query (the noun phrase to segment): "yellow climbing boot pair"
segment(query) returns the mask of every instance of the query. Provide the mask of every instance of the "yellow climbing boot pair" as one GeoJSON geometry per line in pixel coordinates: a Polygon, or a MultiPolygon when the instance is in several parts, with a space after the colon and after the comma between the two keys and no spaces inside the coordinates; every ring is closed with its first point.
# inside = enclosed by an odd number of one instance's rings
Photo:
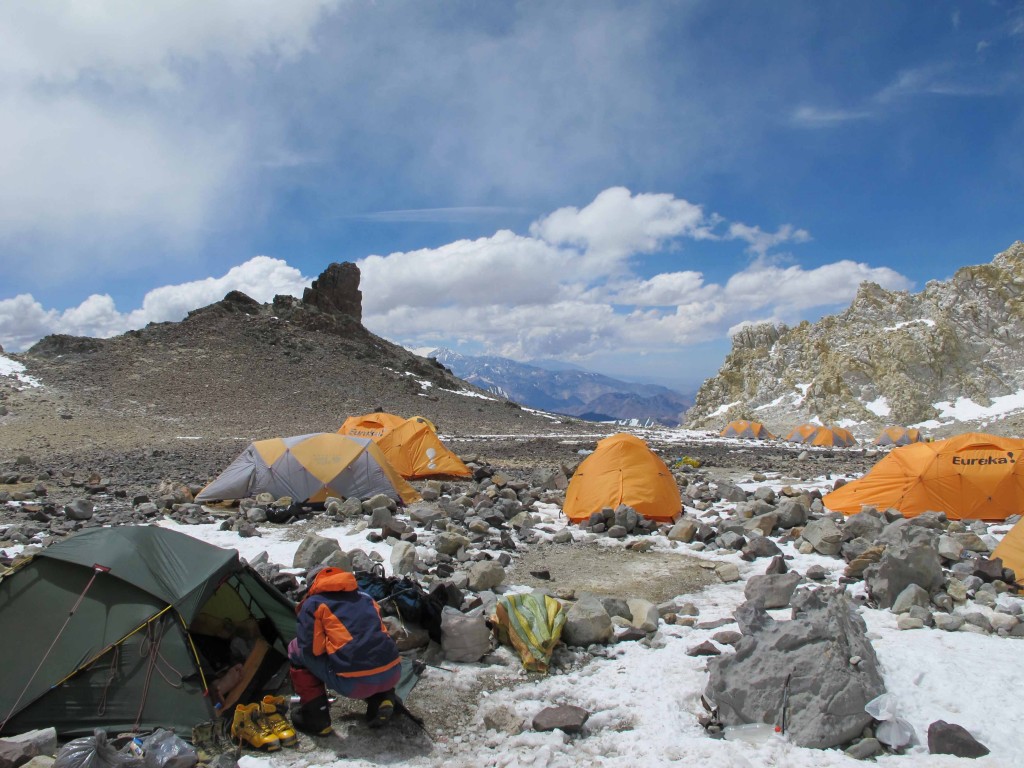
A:
{"type": "Polygon", "coordinates": [[[262,701],[243,705],[238,705],[235,710],[231,728],[232,739],[239,744],[247,744],[254,748],[270,752],[279,750],[283,746],[291,747],[297,744],[297,736],[289,723],[278,711],[278,706],[285,703],[284,697],[266,696],[262,701]]]}

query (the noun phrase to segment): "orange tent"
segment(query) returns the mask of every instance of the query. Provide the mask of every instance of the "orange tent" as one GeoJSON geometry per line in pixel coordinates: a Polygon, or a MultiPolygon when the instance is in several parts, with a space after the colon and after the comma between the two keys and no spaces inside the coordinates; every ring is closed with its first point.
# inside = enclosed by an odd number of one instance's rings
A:
{"type": "Polygon", "coordinates": [[[807,423],[794,429],[785,437],[785,441],[802,443],[815,446],[850,447],[856,444],[856,440],[848,430],[838,427],[828,427],[807,423]]]}
{"type": "Polygon", "coordinates": [[[563,511],[572,522],[586,521],[591,514],[605,507],[615,508],[621,504],[629,505],[645,518],[660,522],[671,522],[680,514],[682,506],[679,488],[673,476],[663,460],[650,450],[645,441],[631,434],[619,433],[599,441],[596,450],[579,465],[568,486],[563,511]]]}
{"type": "Polygon", "coordinates": [[[820,427],[813,433],[803,442],[816,446],[841,447],[851,447],[857,444],[856,440],[850,432],[844,428],[836,427],[820,427]]]}
{"type": "Polygon", "coordinates": [[[858,513],[865,504],[884,509],[894,508],[909,518],[927,511],[942,511],[951,519],[973,519],[1002,520],[1024,509],[1024,473],[1017,471],[1022,466],[1017,460],[1024,452],[1024,440],[977,433],[967,433],[950,439],[928,443],[920,442],[894,449],[861,478],[845,485],[823,498],[826,508],[848,514],[858,513]]]}
{"type": "Polygon", "coordinates": [[[434,425],[426,418],[417,416],[406,420],[400,425],[388,431],[381,437],[374,439],[386,458],[402,477],[410,479],[432,476],[469,476],[472,472],[457,456],[444,446],[436,434],[434,425]]]}
{"type": "Polygon", "coordinates": [[[882,430],[882,431],[874,441],[874,444],[882,446],[891,445],[900,446],[923,441],[923,437],[918,429],[895,426],[891,426],[882,430]]]}
{"type": "Polygon", "coordinates": [[[746,439],[774,439],[774,437],[761,422],[742,420],[729,422],[720,432],[720,436],[725,437],[734,437],[746,439]]]}
{"type": "Polygon", "coordinates": [[[992,558],[1001,558],[1004,566],[1013,569],[1017,583],[1024,584],[1024,525],[1019,521],[1004,537],[992,554],[992,558]]]}
{"type": "Polygon", "coordinates": [[[817,431],[822,426],[817,424],[805,423],[791,430],[784,438],[785,441],[801,443],[806,442],[807,437],[817,431]]]}
{"type": "Polygon", "coordinates": [[[338,433],[355,437],[366,437],[376,440],[388,432],[404,423],[407,419],[390,413],[379,411],[359,416],[352,416],[346,419],[342,426],[337,431],[338,433]]]}

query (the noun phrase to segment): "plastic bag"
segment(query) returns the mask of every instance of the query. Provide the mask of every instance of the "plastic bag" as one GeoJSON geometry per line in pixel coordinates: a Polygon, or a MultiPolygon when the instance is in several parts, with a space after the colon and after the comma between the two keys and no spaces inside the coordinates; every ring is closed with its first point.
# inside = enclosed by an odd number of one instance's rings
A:
{"type": "Polygon", "coordinates": [[[442,612],[441,623],[442,638],[441,644],[446,660],[458,662],[476,662],[492,650],[491,633],[484,616],[464,614],[447,606],[442,612]]]}
{"type": "Polygon", "coordinates": [[[63,745],[55,756],[53,768],[143,768],[143,761],[129,754],[120,752],[108,742],[105,732],[97,728],[91,736],[72,740],[63,745]]]}
{"type": "Polygon", "coordinates": [[[897,715],[898,707],[895,697],[888,693],[884,693],[865,704],[864,711],[880,723],[876,729],[876,738],[881,742],[895,749],[899,749],[914,742],[915,734],[913,727],[909,722],[897,715]]]}
{"type": "Polygon", "coordinates": [[[192,768],[198,763],[198,754],[192,746],[172,732],[162,728],[158,728],[143,741],[144,759],[145,768],[192,768]]]}

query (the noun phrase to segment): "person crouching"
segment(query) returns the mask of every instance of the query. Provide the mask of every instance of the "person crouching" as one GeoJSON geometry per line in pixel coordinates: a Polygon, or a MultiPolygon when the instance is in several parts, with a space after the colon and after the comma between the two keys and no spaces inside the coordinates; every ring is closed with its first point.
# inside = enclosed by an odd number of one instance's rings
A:
{"type": "Polygon", "coordinates": [[[288,645],[291,682],[299,700],[298,709],[293,708],[292,721],[296,729],[315,735],[328,735],[332,730],[326,687],[348,698],[367,700],[367,719],[372,727],[380,726],[390,719],[398,702],[394,690],[401,677],[401,661],[397,647],[383,623],[378,605],[372,597],[360,591],[354,574],[338,568],[326,567],[317,573],[297,609],[297,635],[288,645]]]}

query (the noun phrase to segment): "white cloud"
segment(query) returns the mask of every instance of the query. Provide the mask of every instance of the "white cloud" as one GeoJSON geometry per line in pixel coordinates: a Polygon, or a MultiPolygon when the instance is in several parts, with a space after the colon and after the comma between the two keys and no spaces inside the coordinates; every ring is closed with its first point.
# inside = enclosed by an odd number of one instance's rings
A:
{"type": "MultiPolygon", "coordinates": [[[[760,257],[723,283],[710,282],[699,270],[652,272],[652,250],[675,249],[683,238],[713,240],[713,248],[731,248],[730,241],[741,240],[760,252],[782,243],[808,241],[807,231],[786,225],[769,234],[755,226],[731,224],[671,195],[634,195],[616,187],[581,209],[562,209],[532,225],[530,237],[503,230],[482,239],[457,241],[435,248],[368,257],[360,261],[364,324],[371,330],[411,348],[469,344],[489,352],[520,359],[551,357],[582,360],[590,356],[627,350],[637,355],[678,354],[685,345],[724,338],[726,330],[754,317],[797,319],[807,310],[849,303],[862,280],[873,280],[888,288],[909,288],[909,282],[895,271],[845,260],[809,269],[796,265],[780,266],[760,257]],[[608,227],[609,220],[625,222],[626,234],[618,234],[608,227]],[[711,222],[722,226],[726,235],[715,235],[711,222]]],[[[150,322],[181,319],[189,310],[220,300],[229,290],[240,290],[264,303],[280,292],[298,296],[311,280],[280,260],[261,255],[217,277],[157,288],[146,294],[138,310],[119,312],[110,296],[96,295],[64,313],[45,309],[28,294],[0,302],[0,342],[13,351],[49,332],[107,336],[150,322]]]]}
{"type": "Polygon", "coordinates": [[[530,234],[551,244],[577,247],[584,252],[587,266],[608,269],[619,265],[622,260],[634,254],[656,251],[663,243],[674,238],[713,239],[712,228],[718,221],[713,217],[707,217],[700,206],[667,194],[633,194],[624,187],[613,187],[600,192],[593,202],[583,208],[564,207],[531,225],[530,234]]]}
{"type": "Polygon", "coordinates": [[[876,117],[872,111],[865,109],[822,108],[810,105],[801,105],[792,113],[792,121],[798,126],[810,128],[824,128],[854,121],[859,121],[876,117]]]}
{"type": "Polygon", "coordinates": [[[231,91],[215,93],[225,80],[272,68],[311,50],[313,29],[337,0],[225,0],[215,3],[187,0],[168,4],[116,0],[92,3],[71,0],[0,3],[0,163],[4,180],[0,187],[0,239],[9,251],[27,240],[46,244],[36,256],[55,272],[55,279],[73,279],[89,267],[81,257],[87,243],[107,261],[124,260],[128,243],[153,242],[179,249],[191,245],[241,188],[253,149],[255,124],[221,108],[231,91]]]}
{"type": "Polygon", "coordinates": [[[242,69],[258,57],[291,58],[311,48],[311,31],[323,14],[338,5],[338,0],[291,0],[285,4],[271,0],[177,0],[173,3],[152,3],[118,0],[85,3],[80,0],[36,0],[0,4],[0,73],[7,79],[62,85],[73,84],[89,77],[116,85],[159,89],[181,85],[181,63],[215,58],[242,69]]]}
{"type": "Polygon", "coordinates": [[[759,226],[750,226],[740,223],[734,223],[729,225],[728,238],[742,240],[748,243],[750,252],[762,257],[772,248],[787,242],[798,243],[805,243],[811,241],[811,236],[806,230],[795,228],[789,224],[782,225],[775,233],[763,232],[759,226]]]}
{"type": "Polygon", "coordinates": [[[58,333],[105,338],[144,326],[148,323],[181,320],[191,310],[216,302],[233,290],[238,290],[261,302],[268,302],[277,294],[300,296],[311,280],[281,260],[258,256],[230,270],[223,276],[156,288],[146,293],[141,307],[128,312],[119,311],[110,295],[93,294],[77,306],[63,311],[47,310],[30,295],[24,294],[0,301],[0,345],[9,351],[21,350],[48,334],[58,333]]]}

